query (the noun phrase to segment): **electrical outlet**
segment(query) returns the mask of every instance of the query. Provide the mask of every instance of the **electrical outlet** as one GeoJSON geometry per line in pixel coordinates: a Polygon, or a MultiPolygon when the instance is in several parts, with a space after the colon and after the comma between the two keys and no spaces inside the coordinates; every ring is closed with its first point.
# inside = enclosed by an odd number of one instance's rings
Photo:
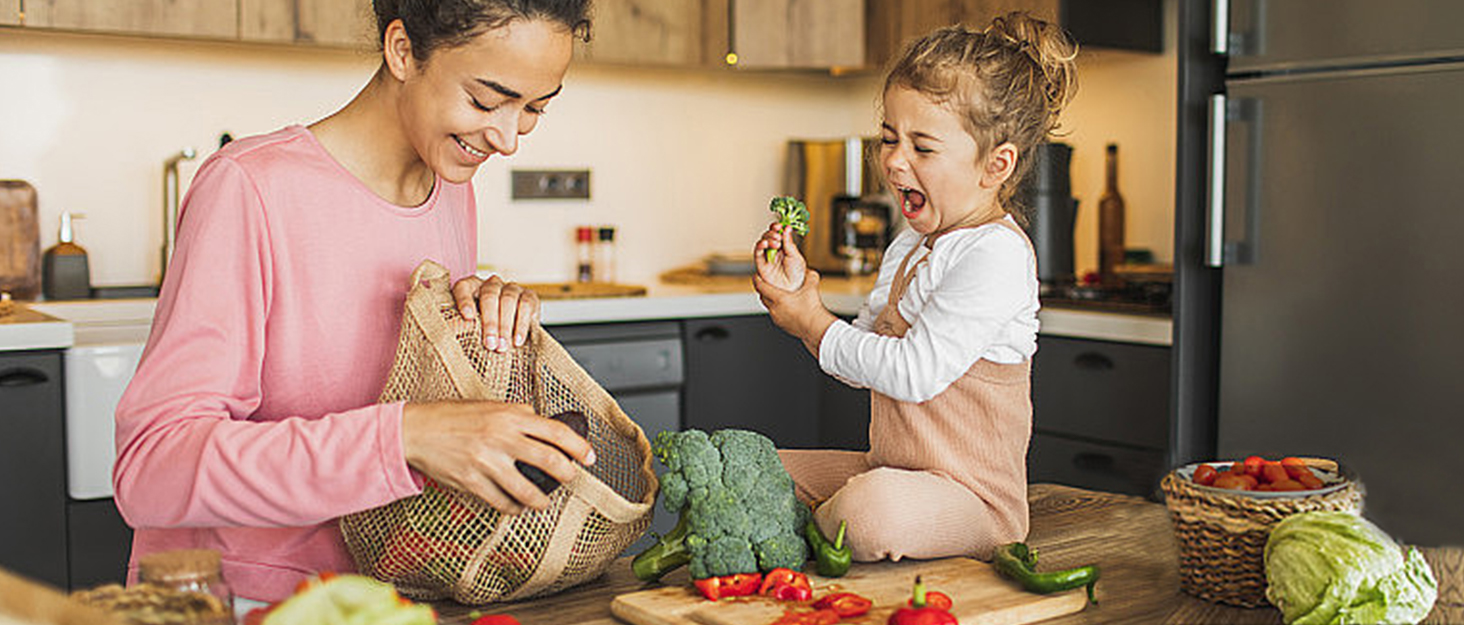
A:
{"type": "Polygon", "coordinates": [[[512,170],[512,199],[590,199],[590,170],[512,170]]]}

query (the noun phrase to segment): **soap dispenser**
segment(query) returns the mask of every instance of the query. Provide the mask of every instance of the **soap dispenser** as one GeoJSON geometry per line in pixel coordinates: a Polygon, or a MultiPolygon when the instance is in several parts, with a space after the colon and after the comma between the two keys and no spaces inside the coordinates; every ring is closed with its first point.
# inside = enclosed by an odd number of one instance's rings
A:
{"type": "Polygon", "coordinates": [[[81,218],[85,215],[73,215],[69,212],[62,212],[58,243],[45,251],[42,264],[42,293],[47,300],[81,299],[90,298],[91,292],[87,251],[73,242],[73,219],[81,218]]]}

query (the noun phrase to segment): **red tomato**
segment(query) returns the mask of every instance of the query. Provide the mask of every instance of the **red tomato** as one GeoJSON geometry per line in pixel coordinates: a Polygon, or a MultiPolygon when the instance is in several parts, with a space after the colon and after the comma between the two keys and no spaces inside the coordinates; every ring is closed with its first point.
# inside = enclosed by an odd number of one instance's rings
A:
{"type": "Polygon", "coordinates": [[[1213,466],[1206,464],[1201,464],[1195,471],[1193,475],[1193,481],[1197,484],[1209,486],[1213,484],[1219,473],[1213,466]]]}
{"type": "Polygon", "coordinates": [[[812,605],[817,609],[832,609],[841,617],[859,616],[868,612],[872,606],[871,600],[854,593],[843,592],[825,596],[812,605]]]}
{"type": "Polygon", "coordinates": [[[1275,463],[1267,462],[1262,469],[1262,476],[1265,482],[1274,483],[1289,479],[1288,471],[1279,463],[1275,463]]]}
{"type": "Polygon", "coordinates": [[[725,597],[745,596],[754,594],[758,591],[762,576],[757,573],[741,573],[694,580],[694,585],[706,599],[715,601],[725,597]]]}
{"type": "Polygon", "coordinates": [[[1212,485],[1216,488],[1238,490],[1249,490],[1249,486],[1245,480],[1243,474],[1239,475],[1232,473],[1226,473],[1217,478],[1212,485]]]}
{"type": "Polygon", "coordinates": [[[1297,479],[1305,475],[1316,476],[1309,467],[1302,465],[1282,465],[1291,479],[1297,479]]]}
{"type": "Polygon", "coordinates": [[[471,625],[520,625],[520,623],[514,616],[503,614],[495,614],[482,616],[471,622],[471,625]]]}
{"type": "Polygon", "coordinates": [[[1325,484],[1322,480],[1314,475],[1308,473],[1298,477],[1295,479],[1309,490],[1321,489],[1325,484]]]}
{"type": "Polygon", "coordinates": [[[1287,479],[1271,484],[1274,491],[1294,491],[1305,490],[1305,487],[1300,483],[1294,480],[1287,479]]]}
{"type": "Polygon", "coordinates": [[[1253,455],[1248,457],[1244,460],[1243,467],[1246,474],[1258,478],[1260,474],[1265,461],[1262,457],[1253,455]]]}
{"type": "Polygon", "coordinates": [[[1248,474],[1236,476],[1247,484],[1247,490],[1253,490],[1259,483],[1257,477],[1248,474]]]}
{"type": "Polygon", "coordinates": [[[1304,460],[1296,457],[1288,457],[1283,458],[1280,462],[1283,466],[1300,466],[1305,467],[1307,465],[1304,460]]]}

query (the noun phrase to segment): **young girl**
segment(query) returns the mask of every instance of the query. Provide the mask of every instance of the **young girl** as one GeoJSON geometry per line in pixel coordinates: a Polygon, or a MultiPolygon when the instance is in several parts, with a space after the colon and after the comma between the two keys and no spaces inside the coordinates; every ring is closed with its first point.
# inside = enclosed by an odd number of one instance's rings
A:
{"type": "Polygon", "coordinates": [[[572,462],[593,463],[589,444],[560,423],[535,416],[528,407],[491,402],[375,404],[392,363],[410,273],[424,259],[434,259],[460,278],[452,291],[465,316],[481,319],[487,348],[505,350],[524,340],[538,312],[538,299],[517,285],[473,277],[477,255],[473,174],[491,154],[511,155],[561,88],[575,36],[585,34],[587,0],[374,0],[383,59],[375,75],[347,106],[321,121],[232,142],[201,166],[184,201],[177,250],[168,268],[146,352],[117,410],[114,483],[118,508],[135,531],[132,558],[167,549],[206,548],[222,552],[224,575],[240,599],[274,601],[289,596],[296,584],[317,571],[354,571],[335,519],[421,492],[422,475],[474,494],[507,513],[547,505],[550,500],[513,467],[517,459],[539,467],[562,482],[576,475],[572,462]]]}
{"type": "Polygon", "coordinates": [[[780,453],[804,500],[820,503],[814,518],[830,536],[844,520],[855,559],[863,561],[966,555],[987,558],[996,545],[1024,539],[1028,528],[1025,459],[1031,429],[1030,360],[1036,349],[1038,290],[1034,252],[1019,225],[1024,220],[1013,200],[1039,143],[1044,141],[1075,89],[1075,46],[1058,27],[1016,12],[1000,18],[978,33],[958,26],[939,29],[908,46],[890,70],[884,85],[881,165],[909,226],[889,245],[875,286],[853,324],[840,321],[820,305],[817,274],[809,270],[786,230],[774,224],[756,244],[757,272],[753,282],[776,324],[804,342],[826,372],[852,385],[872,389],[870,451],[786,450],[780,453]],[[782,250],[769,264],[763,250],[782,250]]]}

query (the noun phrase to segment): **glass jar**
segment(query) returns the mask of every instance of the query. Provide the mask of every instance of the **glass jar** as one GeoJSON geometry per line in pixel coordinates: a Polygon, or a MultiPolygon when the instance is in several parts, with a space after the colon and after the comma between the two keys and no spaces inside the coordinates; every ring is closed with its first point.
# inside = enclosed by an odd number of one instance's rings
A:
{"type": "Polygon", "coordinates": [[[222,577],[220,553],[205,549],[159,551],[142,557],[139,562],[139,579],[142,583],[179,593],[197,593],[189,599],[185,597],[176,602],[181,616],[190,624],[207,625],[233,625],[233,593],[222,577]]]}
{"type": "Polygon", "coordinates": [[[594,258],[593,252],[594,244],[594,228],[587,226],[581,226],[576,229],[576,281],[582,283],[589,283],[595,279],[593,270],[594,258]]]}
{"type": "Polygon", "coordinates": [[[616,279],[616,260],[615,227],[603,226],[598,228],[598,241],[596,245],[596,255],[593,273],[595,281],[605,283],[614,283],[616,279]]]}

